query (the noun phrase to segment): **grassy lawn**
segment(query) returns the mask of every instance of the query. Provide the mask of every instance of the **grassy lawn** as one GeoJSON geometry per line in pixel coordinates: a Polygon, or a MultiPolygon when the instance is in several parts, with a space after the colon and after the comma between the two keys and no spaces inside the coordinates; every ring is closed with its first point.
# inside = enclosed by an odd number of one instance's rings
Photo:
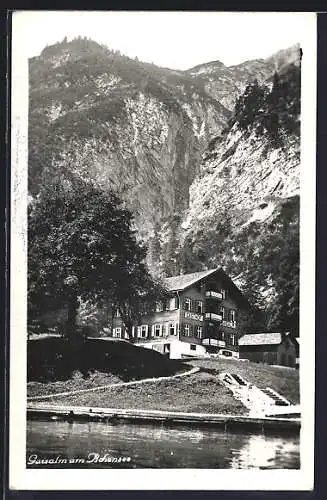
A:
{"type": "Polygon", "coordinates": [[[145,409],[168,410],[174,411],[243,414],[248,412],[244,406],[233,398],[232,394],[218,379],[219,372],[226,371],[238,374],[260,388],[271,387],[295,404],[299,403],[299,370],[241,361],[216,359],[191,360],[180,362],[168,359],[153,351],[134,346],[128,343],[94,341],[81,345],[79,353],[72,352],[61,339],[50,342],[43,340],[32,341],[31,359],[32,367],[27,389],[28,397],[93,388],[133,380],[172,375],[179,372],[184,372],[194,366],[200,367],[200,372],[187,377],[135,385],[104,389],[80,394],[50,398],[42,402],[53,404],[145,409]],[[75,359],[73,367],[71,359],[75,359]]]}
{"type": "Polygon", "coordinates": [[[238,374],[251,383],[261,388],[270,387],[288,399],[291,403],[296,404],[300,403],[299,380],[299,371],[288,367],[280,367],[258,363],[237,361],[238,360],[226,360],[219,359],[215,360],[198,360],[188,361],[188,365],[197,366],[206,369],[213,374],[224,371],[238,374]]]}
{"type": "Polygon", "coordinates": [[[91,339],[84,340],[77,344],[71,344],[61,338],[51,337],[28,341],[28,365],[28,376],[27,393],[29,397],[91,388],[98,386],[149,378],[173,375],[180,372],[184,372],[190,370],[190,366],[177,360],[170,360],[157,352],[139,347],[126,342],[91,339]]]}
{"type": "Polygon", "coordinates": [[[68,392],[83,389],[89,389],[95,387],[118,383],[122,382],[121,378],[116,375],[108,373],[104,373],[97,371],[91,373],[86,377],[80,372],[76,370],[68,380],[61,380],[53,382],[44,382],[30,381],[27,385],[27,396],[30,397],[64,392],[68,392]]]}
{"type": "Polygon", "coordinates": [[[46,400],[47,403],[54,404],[106,407],[165,410],[192,412],[225,413],[232,413],[243,414],[247,412],[246,408],[232,397],[231,392],[217,380],[216,376],[200,372],[183,378],[167,381],[152,382],[139,385],[100,390],[93,392],[68,396],[58,397],[46,400]]]}

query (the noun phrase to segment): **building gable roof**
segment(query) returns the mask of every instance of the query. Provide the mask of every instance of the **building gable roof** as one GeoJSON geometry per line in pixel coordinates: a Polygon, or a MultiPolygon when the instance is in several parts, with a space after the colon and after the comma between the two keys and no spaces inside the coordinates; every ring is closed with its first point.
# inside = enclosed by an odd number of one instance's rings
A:
{"type": "Polygon", "coordinates": [[[239,338],[239,345],[242,346],[266,345],[279,345],[283,341],[283,337],[281,333],[257,333],[253,334],[246,334],[239,338]]]}
{"type": "Polygon", "coordinates": [[[169,277],[164,279],[164,283],[169,291],[178,291],[183,290],[198,282],[200,280],[210,275],[219,270],[219,268],[198,272],[177,276],[169,277]]]}

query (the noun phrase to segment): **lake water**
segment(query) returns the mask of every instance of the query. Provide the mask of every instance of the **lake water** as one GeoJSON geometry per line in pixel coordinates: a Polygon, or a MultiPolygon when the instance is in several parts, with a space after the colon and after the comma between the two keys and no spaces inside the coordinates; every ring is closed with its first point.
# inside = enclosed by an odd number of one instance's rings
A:
{"type": "Polygon", "coordinates": [[[196,429],[184,426],[172,427],[150,425],[116,424],[97,422],[72,422],[29,420],[27,424],[27,468],[34,468],[105,468],[184,468],[253,469],[296,469],[300,467],[299,436],[278,435],[258,433],[230,432],[219,429],[196,429]]]}

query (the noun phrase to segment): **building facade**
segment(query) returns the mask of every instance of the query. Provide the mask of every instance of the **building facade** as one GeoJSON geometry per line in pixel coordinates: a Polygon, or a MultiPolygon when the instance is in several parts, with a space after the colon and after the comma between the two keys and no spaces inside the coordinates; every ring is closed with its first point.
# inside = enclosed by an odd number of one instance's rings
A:
{"type": "Polygon", "coordinates": [[[240,316],[240,311],[246,311],[248,306],[240,291],[223,270],[220,268],[207,271],[166,278],[164,284],[167,290],[167,299],[157,303],[155,309],[150,311],[144,306],[139,325],[134,325],[132,339],[129,339],[118,311],[113,320],[112,337],[127,339],[145,347],[157,350],[171,358],[202,356],[209,352],[216,352],[224,350],[232,356],[238,356],[238,339],[240,335],[238,320],[240,316]]]}
{"type": "Polygon", "coordinates": [[[288,334],[278,333],[257,333],[255,334],[244,334],[239,340],[239,357],[242,359],[247,359],[251,361],[283,366],[296,367],[298,364],[298,355],[297,342],[293,337],[288,334]]]}

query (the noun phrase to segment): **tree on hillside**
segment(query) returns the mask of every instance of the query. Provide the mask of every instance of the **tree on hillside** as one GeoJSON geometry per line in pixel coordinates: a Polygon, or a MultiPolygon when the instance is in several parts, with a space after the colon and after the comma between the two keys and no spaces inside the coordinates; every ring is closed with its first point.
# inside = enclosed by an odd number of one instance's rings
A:
{"type": "MultiPolygon", "coordinates": [[[[145,266],[142,262],[134,268],[131,277],[130,273],[121,272],[119,286],[115,294],[116,304],[116,309],[118,309],[123,323],[129,338],[133,338],[133,326],[139,325],[143,311],[147,310],[147,312],[154,310],[155,303],[161,299],[166,298],[167,292],[160,282],[153,279],[147,271],[145,266]]],[[[144,249],[139,247],[138,251],[139,255],[136,255],[136,262],[139,262],[141,254],[144,256],[144,249]]],[[[134,338],[138,334],[135,328],[134,333],[134,338]]]]}
{"type": "MultiPolygon", "coordinates": [[[[268,307],[270,329],[277,329],[286,332],[290,332],[297,337],[299,333],[299,239],[299,231],[293,228],[285,230],[277,242],[277,247],[279,252],[278,269],[274,276],[274,284],[276,295],[275,301],[268,307]]],[[[270,258],[268,254],[266,258],[270,258]]]]}
{"type": "Polygon", "coordinates": [[[252,278],[249,272],[244,278],[244,283],[242,287],[242,292],[248,303],[248,308],[245,312],[240,311],[238,319],[238,326],[241,333],[257,333],[266,331],[267,327],[267,321],[265,308],[259,286],[253,277],[252,278]]]}
{"type": "Polygon", "coordinates": [[[255,257],[251,263],[253,280],[258,283],[271,282],[275,297],[266,304],[268,330],[289,331],[297,335],[299,330],[299,199],[295,197],[284,202],[278,217],[272,220],[268,226],[267,231],[258,236],[255,241],[255,257]]]}
{"type": "Polygon", "coordinates": [[[138,244],[131,228],[132,214],[122,206],[116,194],[102,192],[89,182],[72,179],[64,182],[57,181],[45,187],[29,206],[28,215],[28,284],[29,314],[34,317],[47,310],[65,306],[68,311],[68,317],[66,334],[71,339],[76,331],[76,323],[80,297],[85,300],[91,299],[99,304],[103,301],[118,302],[122,299],[131,301],[132,309],[142,293],[146,294],[146,287],[151,286],[152,280],[144,263],[145,249],[138,244]]]}
{"type": "Polygon", "coordinates": [[[169,222],[167,237],[166,241],[162,248],[163,256],[162,258],[163,262],[163,271],[166,276],[173,276],[179,274],[180,269],[179,266],[178,243],[178,238],[177,234],[180,221],[180,217],[178,214],[174,214],[174,215],[169,222]]]}
{"type": "Polygon", "coordinates": [[[266,87],[260,86],[257,80],[252,81],[254,82],[248,84],[244,92],[237,100],[235,105],[233,122],[237,121],[240,127],[246,129],[251,126],[263,111],[263,108],[267,91],[266,87]]]}
{"type": "Polygon", "coordinates": [[[161,243],[159,233],[160,229],[159,224],[155,224],[153,230],[153,234],[149,241],[148,246],[148,250],[147,255],[149,266],[153,275],[157,276],[161,275],[162,270],[161,255],[161,243]]]}

